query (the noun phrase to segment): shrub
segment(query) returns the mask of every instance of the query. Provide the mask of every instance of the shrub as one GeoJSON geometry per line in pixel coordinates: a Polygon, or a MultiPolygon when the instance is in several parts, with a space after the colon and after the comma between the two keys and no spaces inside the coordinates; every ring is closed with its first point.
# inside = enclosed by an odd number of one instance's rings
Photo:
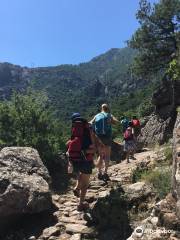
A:
{"type": "Polygon", "coordinates": [[[155,192],[157,192],[159,198],[164,198],[170,190],[171,184],[171,170],[169,169],[161,169],[151,170],[153,169],[147,170],[146,169],[142,170],[138,169],[138,170],[134,172],[133,179],[135,181],[140,181],[142,180],[148,183],[152,184],[152,185],[154,188],[155,192]]]}
{"type": "Polygon", "coordinates": [[[63,127],[61,123],[54,117],[53,112],[49,104],[47,96],[44,93],[36,92],[29,90],[26,95],[14,93],[10,101],[2,102],[0,104],[0,142],[2,146],[28,146],[37,149],[42,159],[47,166],[51,166],[51,163],[54,158],[57,157],[59,151],[64,149],[65,145],[63,139],[63,127]]]}
{"type": "Polygon", "coordinates": [[[132,181],[134,183],[135,183],[139,181],[141,181],[142,175],[143,174],[144,174],[149,170],[147,168],[143,169],[145,168],[138,168],[133,172],[132,181]]]}
{"type": "Polygon", "coordinates": [[[161,199],[165,197],[170,191],[171,187],[171,170],[169,169],[161,169],[157,170],[151,171],[142,175],[142,179],[152,184],[161,199]]]}
{"type": "Polygon", "coordinates": [[[165,162],[169,164],[167,165],[172,165],[172,161],[173,157],[172,152],[172,147],[166,147],[164,151],[165,158],[165,162]]]}

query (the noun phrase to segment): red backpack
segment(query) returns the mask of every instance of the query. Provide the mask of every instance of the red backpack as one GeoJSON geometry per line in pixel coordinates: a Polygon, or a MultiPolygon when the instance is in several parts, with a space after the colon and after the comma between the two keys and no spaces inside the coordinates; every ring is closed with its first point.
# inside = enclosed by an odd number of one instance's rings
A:
{"type": "Polygon", "coordinates": [[[140,121],[137,119],[133,119],[132,122],[133,127],[139,127],[140,125],[140,121]]]}
{"type": "Polygon", "coordinates": [[[132,140],[133,138],[132,128],[130,128],[128,127],[124,133],[124,140],[132,140]]]}
{"type": "Polygon", "coordinates": [[[72,125],[71,134],[71,139],[68,143],[68,149],[69,157],[70,161],[76,161],[85,160],[86,158],[84,151],[87,150],[92,143],[90,133],[89,125],[87,121],[83,119],[78,119],[74,121],[73,121],[72,125]]]}

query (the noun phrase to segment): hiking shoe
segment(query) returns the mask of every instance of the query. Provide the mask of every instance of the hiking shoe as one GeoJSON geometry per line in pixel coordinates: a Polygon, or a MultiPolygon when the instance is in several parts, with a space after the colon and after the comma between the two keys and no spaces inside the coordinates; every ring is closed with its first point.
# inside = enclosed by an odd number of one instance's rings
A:
{"type": "Polygon", "coordinates": [[[84,211],[88,209],[89,208],[89,204],[86,202],[79,204],[77,208],[78,211],[84,211]]]}
{"type": "Polygon", "coordinates": [[[74,196],[79,197],[80,197],[80,190],[76,188],[73,190],[74,196]]]}
{"type": "Polygon", "coordinates": [[[131,159],[135,160],[137,159],[133,156],[131,156],[131,159]]]}
{"type": "Polygon", "coordinates": [[[109,181],[110,179],[107,173],[104,173],[103,178],[104,181],[109,181]]]}
{"type": "Polygon", "coordinates": [[[98,178],[99,180],[103,180],[103,174],[102,173],[98,173],[98,178]]]}

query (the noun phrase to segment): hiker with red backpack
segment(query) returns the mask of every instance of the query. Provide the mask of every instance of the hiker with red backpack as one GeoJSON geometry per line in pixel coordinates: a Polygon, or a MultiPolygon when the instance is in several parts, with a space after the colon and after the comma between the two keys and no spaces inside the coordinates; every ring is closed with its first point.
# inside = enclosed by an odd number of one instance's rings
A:
{"type": "Polygon", "coordinates": [[[129,159],[130,157],[135,160],[134,154],[136,150],[136,147],[134,134],[132,122],[130,120],[128,127],[125,131],[123,135],[124,139],[124,150],[126,153],[127,164],[128,162],[129,164],[129,159]]]}
{"type": "MultiPolygon", "coordinates": [[[[88,208],[88,204],[85,200],[86,193],[89,185],[90,178],[90,174],[92,174],[93,164],[93,160],[94,154],[96,150],[96,145],[94,144],[96,136],[94,136],[94,134],[89,124],[86,119],[81,118],[80,114],[75,112],[72,116],[72,123],[71,138],[67,143],[67,149],[68,147],[67,153],[69,160],[69,168],[73,168],[73,173],[74,171],[77,175],[77,180],[76,185],[73,191],[75,196],[79,197],[80,201],[78,207],[78,211],[82,211],[88,208]]],[[[98,144],[102,144],[100,143],[98,142],[98,144]]]]}
{"type": "Polygon", "coordinates": [[[134,132],[134,136],[136,140],[137,138],[140,133],[141,129],[140,124],[140,120],[135,116],[133,116],[131,121],[132,123],[133,130],[134,132]]]}
{"type": "Polygon", "coordinates": [[[96,115],[90,122],[94,125],[94,129],[95,133],[100,140],[101,140],[104,145],[104,147],[101,152],[102,153],[99,153],[98,163],[97,168],[98,166],[98,179],[106,181],[110,180],[109,179],[108,173],[107,173],[109,165],[111,153],[112,137],[112,124],[119,123],[119,122],[110,112],[109,106],[106,104],[102,104],[101,108],[101,112],[96,115]],[[103,166],[103,163],[105,164],[104,172],[104,174],[102,170],[103,166]]]}

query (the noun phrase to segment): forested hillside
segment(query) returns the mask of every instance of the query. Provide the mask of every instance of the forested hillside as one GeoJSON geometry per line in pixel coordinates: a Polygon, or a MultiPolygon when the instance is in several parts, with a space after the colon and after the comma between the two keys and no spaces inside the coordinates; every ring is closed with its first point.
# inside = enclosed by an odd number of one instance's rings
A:
{"type": "MultiPolygon", "coordinates": [[[[72,112],[77,111],[89,119],[95,114],[102,103],[106,102],[110,103],[113,113],[118,117],[127,112],[129,116],[134,113],[142,115],[146,115],[152,108],[149,99],[153,90],[153,85],[157,82],[155,78],[148,79],[135,77],[131,69],[131,65],[137,52],[129,48],[122,49],[113,49],[93,59],[89,62],[76,65],[62,65],[54,67],[50,67],[30,68],[18,66],[8,63],[0,63],[0,90],[1,94],[0,111],[0,146],[32,146],[37,149],[46,165],[51,168],[52,159],[58,158],[59,151],[64,150],[65,143],[69,136],[70,118],[72,112]]],[[[119,130],[114,130],[114,138],[119,134],[119,130]]]]}
{"type": "MultiPolygon", "coordinates": [[[[62,65],[54,67],[26,68],[6,63],[0,63],[0,78],[1,98],[6,99],[11,95],[12,90],[24,91],[29,85],[34,89],[44,91],[46,92],[53,107],[59,117],[63,120],[68,119],[73,111],[79,111],[83,114],[87,115],[91,115],[95,113],[100,104],[107,102],[111,103],[116,112],[121,112],[121,104],[122,106],[122,112],[131,109],[131,104],[128,103],[128,98],[133,100],[132,102],[139,105],[144,98],[152,92],[149,87],[156,81],[154,78],[148,79],[135,77],[131,68],[131,65],[136,54],[136,51],[129,48],[125,48],[121,49],[112,49],[105,53],[99,56],[94,58],[89,62],[76,65],[62,65]],[[148,87],[149,89],[143,94],[136,91],[144,88],[148,87]],[[118,102],[118,106],[116,106],[115,102],[118,102]]],[[[134,104],[132,108],[134,109],[134,104]]]]}

